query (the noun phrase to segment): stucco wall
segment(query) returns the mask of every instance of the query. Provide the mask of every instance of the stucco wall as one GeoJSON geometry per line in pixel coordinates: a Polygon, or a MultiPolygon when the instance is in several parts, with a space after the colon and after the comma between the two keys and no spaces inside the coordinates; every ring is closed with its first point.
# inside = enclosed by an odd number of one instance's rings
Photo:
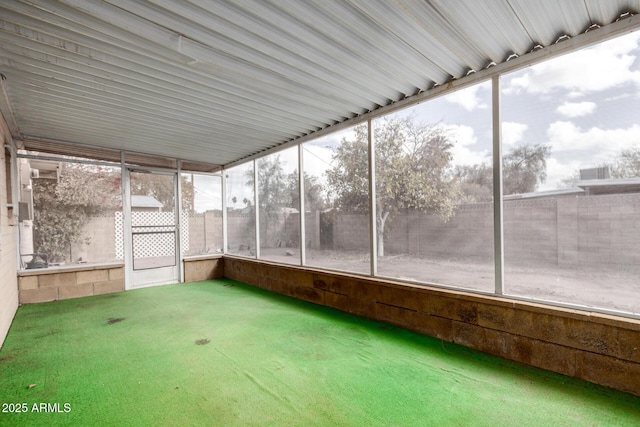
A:
{"type": "MultiPolygon", "coordinates": [[[[4,341],[18,306],[18,291],[16,269],[16,245],[14,219],[12,218],[13,212],[7,208],[7,179],[6,156],[4,148],[0,149],[1,156],[0,163],[0,348],[4,341]]],[[[0,141],[3,147],[9,140],[9,132],[0,114],[0,141]]]]}

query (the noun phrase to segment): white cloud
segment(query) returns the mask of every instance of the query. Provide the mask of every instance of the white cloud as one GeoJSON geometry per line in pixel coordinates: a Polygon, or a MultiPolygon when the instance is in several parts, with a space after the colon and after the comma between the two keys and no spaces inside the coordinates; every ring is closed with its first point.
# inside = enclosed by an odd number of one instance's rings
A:
{"type": "Polygon", "coordinates": [[[483,99],[478,96],[478,90],[485,87],[484,83],[483,85],[475,85],[468,88],[459,90],[446,95],[444,99],[449,102],[460,106],[470,112],[476,109],[485,109],[489,107],[483,99]]]}
{"type": "Polygon", "coordinates": [[[511,122],[504,121],[502,124],[502,145],[507,146],[513,145],[522,140],[524,133],[528,128],[527,124],[515,122],[511,122]]]}
{"type": "Polygon", "coordinates": [[[564,102],[563,104],[557,107],[556,111],[560,114],[566,117],[573,118],[582,116],[590,114],[596,109],[596,104],[593,102],[578,102],[574,103],[570,102],[564,102]]]}
{"type": "Polygon", "coordinates": [[[550,124],[546,132],[548,139],[547,143],[551,145],[551,158],[547,159],[547,181],[540,186],[539,190],[546,190],[560,188],[563,180],[579,169],[594,167],[604,161],[610,160],[623,149],[635,146],[640,140],[640,125],[636,124],[628,128],[606,129],[595,127],[584,129],[569,121],[557,121],[550,124]]]}
{"type": "Polygon", "coordinates": [[[526,69],[523,73],[516,73],[518,76],[506,81],[504,93],[519,93],[523,91],[533,94],[546,94],[551,92],[555,89],[564,89],[570,91],[574,97],[581,94],[608,89],[631,81],[640,87],[640,71],[633,71],[631,68],[636,58],[632,53],[637,48],[640,37],[640,33],[633,33],[626,36],[614,39],[586,49],[543,62],[526,69]]]}
{"type": "Polygon", "coordinates": [[[477,142],[477,137],[473,128],[466,125],[453,125],[449,124],[443,126],[447,135],[448,135],[453,142],[452,155],[453,153],[453,163],[456,165],[471,165],[480,163],[487,159],[490,154],[487,150],[473,150],[471,147],[475,146],[477,142]]]}
{"type": "Polygon", "coordinates": [[[538,191],[543,191],[561,188],[562,184],[562,181],[571,176],[575,171],[587,167],[591,166],[578,160],[574,160],[563,163],[554,157],[547,160],[547,178],[544,183],[539,185],[538,191]]]}
{"type": "Polygon", "coordinates": [[[590,151],[595,156],[609,155],[617,153],[622,149],[631,147],[637,144],[640,139],[640,125],[636,124],[628,128],[620,129],[602,129],[598,127],[594,127],[584,130],[574,124],[575,123],[564,121],[557,121],[550,124],[547,130],[547,135],[553,152],[580,151],[590,151]]]}
{"type": "Polygon", "coordinates": [[[566,97],[572,99],[579,98],[585,95],[583,92],[577,91],[572,91],[568,93],[567,93],[566,97]]]}

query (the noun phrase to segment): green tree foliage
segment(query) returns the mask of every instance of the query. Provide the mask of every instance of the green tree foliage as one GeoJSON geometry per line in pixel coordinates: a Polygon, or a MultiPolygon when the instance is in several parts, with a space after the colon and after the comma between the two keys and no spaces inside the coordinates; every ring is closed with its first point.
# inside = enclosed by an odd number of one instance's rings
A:
{"type": "MultiPolygon", "coordinates": [[[[62,163],[60,181],[48,179],[33,179],[34,208],[34,245],[36,252],[48,254],[52,262],[70,261],[70,251],[72,245],[82,239],[81,232],[91,216],[104,211],[117,209],[121,205],[120,172],[106,167],[69,163],[62,163]]],[[[90,243],[90,239],[85,242],[90,243]]]]}
{"type": "MultiPolygon", "coordinates": [[[[273,155],[264,157],[257,160],[256,164],[258,176],[258,182],[256,187],[253,168],[247,170],[245,174],[246,182],[246,186],[258,192],[258,211],[261,222],[261,243],[263,247],[266,243],[264,238],[269,232],[268,227],[275,215],[279,214],[286,205],[287,200],[286,179],[281,160],[279,155],[273,155]]],[[[247,225],[250,231],[250,237],[255,238],[255,215],[251,214],[248,219],[247,225]]],[[[255,212],[254,204],[253,200],[245,197],[242,201],[251,212],[255,212]]]]}
{"type": "Polygon", "coordinates": [[[539,184],[545,182],[546,178],[546,159],[550,157],[551,149],[550,145],[542,144],[529,144],[515,147],[503,156],[503,195],[528,193],[535,191],[539,184]]]}
{"type": "MultiPolygon", "coordinates": [[[[459,187],[451,169],[452,156],[451,151],[453,145],[444,128],[436,125],[418,125],[410,118],[392,118],[383,122],[375,127],[376,195],[376,213],[378,256],[384,256],[384,236],[389,221],[401,210],[410,209],[438,214],[445,222],[455,213],[455,201],[460,198],[459,187]]],[[[368,210],[369,199],[368,182],[368,160],[367,125],[360,125],[355,128],[355,139],[344,139],[333,155],[333,167],[326,172],[330,195],[337,211],[368,210]]]]}
{"type": "MultiPolygon", "coordinates": [[[[282,214],[282,208],[288,207],[289,197],[286,186],[286,175],[284,171],[280,155],[272,155],[261,158],[255,162],[258,169],[258,206],[262,233],[261,240],[262,246],[266,246],[270,230],[270,226],[277,217],[282,214]]],[[[253,184],[254,180],[250,179],[247,184],[253,184]]]]}
{"type": "MultiPolygon", "coordinates": [[[[546,179],[546,160],[550,157],[551,147],[545,144],[530,144],[515,147],[503,156],[503,195],[518,194],[533,192],[537,189],[539,184],[544,183],[546,179]]],[[[470,203],[487,202],[492,200],[492,167],[489,162],[468,166],[458,166],[455,171],[455,175],[459,179],[464,195],[460,202],[470,203]]]]}
{"type": "Polygon", "coordinates": [[[629,178],[640,177],[640,146],[635,146],[630,148],[621,150],[611,163],[604,166],[609,166],[610,172],[612,178],[629,178]]]}
{"type": "Polygon", "coordinates": [[[491,202],[493,199],[493,172],[492,167],[484,163],[474,165],[456,166],[455,171],[455,175],[459,182],[462,195],[459,203],[476,203],[491,202]]]}
{"type": "MultiPolygon", "coordinates": [[[[259,213],[261,221],[261,234],[264,234],[261,242],[265,244],[264,237],[269,236],[268,227],[274,217],[283,213],[283,208],[299,209],[299,174],[297,169],[287,175],[284,171],[283,162],[279,155],[272,155],[257,160],[258,176],[258,183],[257,187],[258,193],[259,213]]],[[[322,210],[325,206],[324,196],[322,186],[318,183],[316,178],[305,173],[304,177],[305,183],[305,211],[322,210]]],[[[289,235],[279,237],[280,240],[294,243],[299,239],[299,235],[292,229],[289,235]]],[[[253,170],[246,172],[246,185],[254,189],[254,179],[253,170]]],[[[246,206],[252,208],[251,200],[244,200],[246,206]]],[[[255,222],[252,216],[249,221],[252,226],[255,222]]]]}
{"type": "MultiPolygon", "coordinates": [[[[318,181],[317,177],[308,175],[305,171],[304,175],[305,211],[310,212],[326,209],[326,204],[323,186],[318,181]]],[[[286,184],[289,202],[289,206],[298,208],[299,204],[299,172],[296,170],[288,175],[286,184]]]]}

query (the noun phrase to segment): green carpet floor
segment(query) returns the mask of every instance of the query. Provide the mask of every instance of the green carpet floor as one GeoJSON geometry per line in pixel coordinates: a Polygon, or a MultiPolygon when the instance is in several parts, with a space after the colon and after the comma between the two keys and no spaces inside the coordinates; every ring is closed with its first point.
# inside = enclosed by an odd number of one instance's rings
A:
{"type": "Polygon", "coordinates": [[[0,425],[7,426],[509,426],[640,426],[640,398],[501,359],[392,326],[271,293],[229,280],[214,280],[20,307],[0,355],[0,425]],[[26,404],[27,413],[15,413],[16,404],[26,404]]]}

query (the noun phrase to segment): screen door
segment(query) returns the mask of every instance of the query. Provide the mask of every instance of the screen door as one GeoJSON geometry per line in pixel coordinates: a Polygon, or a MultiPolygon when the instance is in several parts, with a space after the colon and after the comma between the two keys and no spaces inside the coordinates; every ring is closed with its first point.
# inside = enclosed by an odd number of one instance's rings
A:
{"type": "Polygon", "coordinates": [[[132,288],[174,283],[179,282],[179,224],[177,212],[177,174],[134,170],[129,170],[130,203],[129,204],[130,216],[132,288]]]}

